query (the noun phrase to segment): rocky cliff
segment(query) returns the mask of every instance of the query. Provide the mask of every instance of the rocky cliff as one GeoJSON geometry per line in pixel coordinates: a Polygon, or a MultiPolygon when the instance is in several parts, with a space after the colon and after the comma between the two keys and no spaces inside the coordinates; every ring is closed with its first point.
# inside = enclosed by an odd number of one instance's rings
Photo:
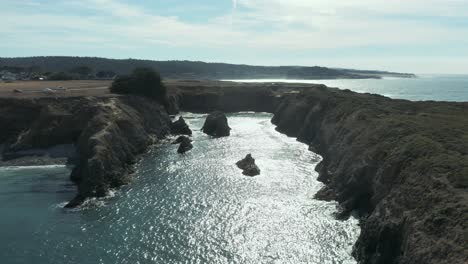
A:
{"type": "Polygon", "coordinates": [[[194,112],[208,113],[216,110],[224,112],[237,112],[244,111],[267,112],[273,112],[279,104],[282,95],[290,91],[291,87],[298,87],[296,86],[286,87],[280,84],[256,84],[227,82],[207,81],[178,81],[174,82],[166,82],[170,92],[169,101],[171,104],[170,109],[177,109],[181,108],[185,111],[194,112]],[[174,104],[178,106],[171,106],[174,104]]]}
{"type": "MultiPolygon", "coordinates": [[[[327,185],[316,195],[318,199],[336,200],[341,204],[340,218],[346,218],[354,211],[360,216],[362,231],[353,253],[360,262],[365,264],[390,263],[467,263],[468,256],[468,103],[412,102],[328,88],[319,85],[249,84],[186,81],[168,84],[171,92],[166,108],[173,112],[179,109],[197,112],[220,110],[225,112],[254,111],[274,113],[273,121],[279,131],[309,145],[311,150],[322,155],[323,160],[317,168],[320,174],[319,179],[327,185]]],[[[74,144],[80,156],[71,177],[78,185],[78,196],[68,205],[75,206],[88,197],[105,195],[109,188],[117,187],[128,182],[132,164],[148,145],[170,132],[170,120],[163,107],[145,98],[128,96],[95,98],[27,99],[0,99],[0,144],[4,143],[4,157],[16,157],[21,151],[47,148],[64,144],[74,144]]]]}
{"type": "Polygon", "coordinates": [[[338,200],[342,208],[341,217],[345,217],[355,210],[362,218],[362,231],[354,251],[355,257],[363,263],[466,263],[468,256],[468,104],[456,103],[415,102],[389,99],[381,96],[359,94],[331,89],[312,89],[299,95],[287,96],[275,112],[273,120],[278,130],[310,145],[311,149],[322,155],[324,159],[318,167],[320,178],[328,186],[317,194],[317,198],[338,200]]]}
{"type": "Polygon", "coordinates": [[[79,157],[73,162],[77,163],[72,172],[71,178],[78,186],[78,195],[66,206],[71,207],[79,205],[87,198],[105,196],[109,190],[127,183],[132,169],[132,165],[136,160],[137,155],[143,153],[150,144],[170,133],[170,119],[163,107],[151,100],[142,97],[126,96],[108,96],[110,97],[66,98],[57,99],[51,98],[29,99],[0,99],[0,143],[4,143],[3,159],[16,158],[23,153],[45,153],[32,150],[45,149],[64,144],[74,144],[79,157]]]}
{"type": "Polygon", "coordinates": [[[352,254],[363,264],[392,263],[467,263],[468,257],[468,103],[416,102],[391,99],[376,95],[362,94],[319,86],[289,87],[280,93],[277,85],[261,87],[260,91],[253,89],[254,85],[240,90],[227,87],[181,89],[179,101],[183,110],[202,111],[220,110],[229,112],[244,111],[262,111],[274,113],[273,123],[277,125],[277,130],[310,145],[311,150],[322,155],[324,159],[317,168],[320,174],[319,179],[327,186],[315,196],[320,199],[337,200],[341,207],[338,217],[347,218],[354,211],[361,217],[362,232],[352,254]]]}

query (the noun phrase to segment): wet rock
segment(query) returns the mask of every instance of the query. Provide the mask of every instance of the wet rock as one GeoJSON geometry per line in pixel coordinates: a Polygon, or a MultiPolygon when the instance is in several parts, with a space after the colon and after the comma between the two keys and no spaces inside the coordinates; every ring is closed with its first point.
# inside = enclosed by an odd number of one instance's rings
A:
{"type": "Polygon", "coordinates": [[[228,125],[227,117],[224,113],[217,111],[215,111],[208,115],[202,128],[203,132],[214,137],[225,137],[230,135],[230,131],[231,129],[228,125]]]}
{"type": "Polygon", "coordinates": [[[186,136],[180,136],[170,144],[179,144],[183,142],[181,141],[184,141],[187,137],[190,141],[191,143],[191,139],[186,136]]]}
{"type": "Polygon", "coordinates": [[[86,199],[86,198],[80,195],[78,195],[76,196],[63,207],[68,208],[74,208],[80,206],[86,199]]]}
{"type": "Polygon", "coordinates": [[[181,136],[175,141],[180,140],[180,144],[178,150],[176,151],[180,154],[182,154],[192,149],[193,148],[193,144],[192,146],[190,138],[183,136],[181,136]]]}
{"type": "Polygon", "coordinates": [[[256,164],[255,163],[255,159],[250,155],[252,154],[248,154],[245,158],[237,162],[236,164],[239,168],[243,170],[243,174],[247,176],[256,176],[260,174],[260,170],[256,164]]]}
{"type": "Polygon", "coordinates": [[[120,96],[118,97],[88,97],[62,98],[58,101],[54,98],[37,98],[33,100],[9,98],[0,98],[0,126],[3,130],[0,134],[0,143],[7,145],[6,149],[8,154],[15,158],[19,155],[23,158],[40,155],[55,157],[60,157],[67,153],[66,149],[60,149],[60,146],[71,145],[73,152],[78,156],[74,160],[75,166],[69,178],[78,186],[78,192],[76,196],[66,207],[77,207],[87,198],[105,196],[111,188],[117,188],[129,182],[133,171],[133,165],[137,160],[140,154],[144,153],[150,145],[169,134],[171,122],[164,107],[150,99],[137,96],[120,96]]]}
{"type": "Polygon", "coordinates": [[[183,118],[184,117],[180,117],[179,119],[171,124],[171,134],[176,135],[192,135],[192,131],[191,130],[183,118]]]}

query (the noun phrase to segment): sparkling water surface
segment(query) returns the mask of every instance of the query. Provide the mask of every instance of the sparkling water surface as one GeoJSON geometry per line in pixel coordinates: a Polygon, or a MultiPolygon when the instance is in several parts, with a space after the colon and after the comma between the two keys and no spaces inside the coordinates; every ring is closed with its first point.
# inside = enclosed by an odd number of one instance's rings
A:
{"type": "Polygon", "coordinates": [[[5,264],[16,263],[356,263],[351,256],[352,247],[359,234],[358,221],[353,218],[347,221],[336,221],[332,215],[336,210],[336,203],[313,200],[313,196],[323,185],[316,180],[318,174],[313,170],[321,157],[307,150],[307,146],[276,132],[270,121],[272,115],[259,113],[241,113],[228,116],[232,132],[231,137],[215,139],[201,133],[198,129],[202,126],[205,116],[197,114],[183,114],[194,132],[194,149],[185,155],[177,155],[176,146],[165,143],[154,147],[138,165],[134,180],[131,184],[114,193],[113,197],[99,200],[89,200],[84,209],[68,210],[61,208],[74,194],[74,188],[68,181],[69,168],[0,168],[0,261],[5,264]],[[261,175],[253,178],[244,176],[234,164],[248,153],[252,154],[261,170],[261,175]]]}
{"type": "Polygon", "coordinates": [[[326,80],[295,80],[273,79],[237,80],[232,80],[238,82],[276,82],[299,83],[315,83],[324,84],[330,87],[334,87],[342,89],[348,89],[356,92],[365,93],[371,93],[383,95],[391,98],[404,99],[415,101],[427,100],[464,102],[468,102],[468,75],[419,75],[418,78],[394,78],[372,79],[348,79],[326,80]]]}

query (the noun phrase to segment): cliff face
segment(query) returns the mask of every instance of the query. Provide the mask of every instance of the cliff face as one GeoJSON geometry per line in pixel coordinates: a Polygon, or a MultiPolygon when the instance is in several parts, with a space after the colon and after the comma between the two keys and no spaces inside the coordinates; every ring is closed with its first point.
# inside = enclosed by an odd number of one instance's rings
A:
{"type": "Polygon", "coordinates": [[[363,263],[467,263],[468,253],[468,104],[455,103],[415,102],[395,100],[373,95],[364,95],[332,89],[311,89],[301,94],[286,97],[275,112],[272,122],[277,125],[278,131],[297,137],[299,141],[309,144],[311,149],[322,155],[324,159],[317,168],[320,173],[320,179],[328,185],[315,196],[320,199],[337,200],[343,209],[339,217],[345,217],[355,210],[362,216],[362,231],[354,251],[355,257],[363,263]]]}
{"type": "Polygon", "coordinates": [[[77,150],[79,158],[70,178],[78,184],[78,194],[67,206],[72,207],[79,205],[88,197],[97,197],[106,195],[109,189],[123,185],[129,181],[129,175],[132,171],[132,165],[136,160],[136,156],[144,152],[148,146],[156,140],[165,136],[170,132],[170,120],[164,108],[153,101],[142,97],[124,96],[115,97],[63,98],[59,100],[48,98],[32,100],[8,99],[0,99],[0,122],[2,129],[0,133],[0,142],[5,143],[4,158],[32,149],[42,149],[64,144],[74,144],[77,150]]]}
{"type": "MultiPolygon", "coordinates": [[[[207,113],[218,110],[224,112],[239,112],[243,111],[266,112],[273,113],[280,103],[283,95],[296,92],[304,89],[303,85],[291,84],[269,83],[265,84],[251,83],[217,82],[218,81],[178,81],[166,83],[171,94],[169,101],[173,104],[177,104],[179,107],[170,107],[178,110],[180,108],[185,111],[207,113]]],[[[308,87],[323,87],[323,85],[311,85],[308,87]]]]}
{"type": "Polygon", "coordinates": [[[253,84],[241,91],[231,84],[227,87],[180,89],[179,100],[182,110],[203,112],[218,110],[227,112],[246,111],[262,111],[274,113],[273,123],[277,125],[277,130],[309,145],[311,150],[323,156],[323,160],[316,169],[320,172],[319,180],[327,186],[316,195],[317,199],[336,200],[341,204],[340,218],[347,218],[353,210],[361,217],[362,232],[352,254],[363,264],[392,263],[466,263],[468,256],[468,147],[468,103],[414,102],[391,99],[375,95],[361,94],[318,86],[290,87],[279,92],[278,86],[264,86],[261,92],[256,92],[253,84]]]}
{"type": "MultiPolygon", "coordinates": [[[[279,131],[310,145],[310,149],[324,157],[317,169],[326,187],[316,195],[318,199],[337,200],[342,208],[339,217],[346,218],[354,210],[361,216],[361,234],[354,251],[355,257],[364,264],[391,263],[467,263],[468,256],[468,103],[413,102],[326,88],[320,85],[260,84],[243,84],[212,82],[170,82],[171,94],[166,106],[172,113],[180,108],[185,111],[206,112],[217,110],[228,112],[253,111],[274,113],[273,121],[279,131]]],[[[5,144],[4,153],[7,158],[22,151],[74,143],[80,157],[70,178],[78,184],[78,196],[68,205],[76,206],[86,198],[105,195],[109,189],[126,183],[136,156],[144,151],[148,145],[170,132],[170,120],[163,107],[146,98],[126,96],[115,97],[43,99],[30,100],[0,99],[0,142],[5,144]]]]}

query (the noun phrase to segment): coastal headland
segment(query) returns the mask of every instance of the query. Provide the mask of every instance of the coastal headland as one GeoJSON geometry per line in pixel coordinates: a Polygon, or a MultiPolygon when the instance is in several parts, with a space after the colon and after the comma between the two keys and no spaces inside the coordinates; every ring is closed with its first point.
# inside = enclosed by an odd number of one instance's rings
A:
{"type": "Polygon", "coordinates": [[[337,217],[344,219],[355,213],[360,219],[362,231],[353,251],[355,258],[362,263],[466,263],[468,254],[468,109],[468,103],[418,102],[390,99],[379,95],[363,94],[316,85],[269,83],[240,83],[209,81],[167,81],[168,93],[167,104],[163,106],[150,99],[136,96],[110,94],[107,89],[94,90],[90,95],[85,90],[72,93],[65,91],[29,93],[0,92],[0,140],[3,162],[9,162],[32,155],[38,155],[58,146],[72,146],[74,155],[67,157],[74,166],[71,178],[78,186],[77,197],[69,203],[70,207],[77,206],[87,198],[105,196],[109,190],[130,182],[133,165],[149,146],[170,134],[171,116],[179,111],[206,112],[217,110],[225,112],[252,111],[274,113],[272,121],[280,132],[296,138],[309,146],[311,150],[321,155],[324,159],[316,169],[320,173],[319,180],[327,185],[315,198],[339,201],[340,207],[337,217]]]}

